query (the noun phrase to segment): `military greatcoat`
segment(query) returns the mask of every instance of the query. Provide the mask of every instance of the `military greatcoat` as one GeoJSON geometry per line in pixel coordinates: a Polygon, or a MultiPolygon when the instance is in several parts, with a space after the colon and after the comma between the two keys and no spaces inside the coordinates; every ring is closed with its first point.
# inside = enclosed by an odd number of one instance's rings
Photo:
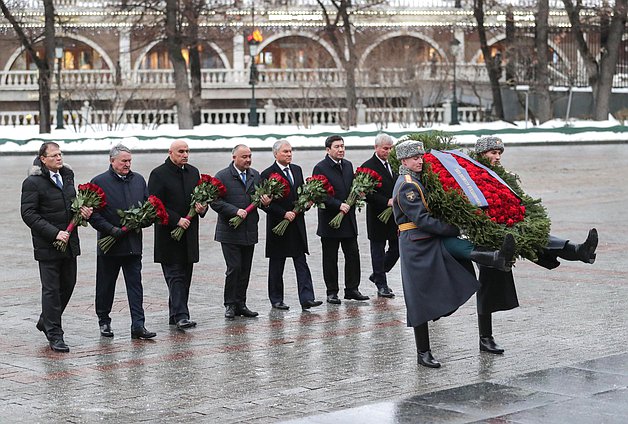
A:
{"type": "Polygon", "coordinates": [[[402,282],[407,310],[407,325],[413,327],[450,314],[467,301],[479,289],[479,284],[475,277],[447,252],[442,242],[442,238],[456,236],[460,233],[458,228],[445,223],[430,215],[424,199],[425,189],[415,177],[408,175],[400,175],[395,185],[393,193],[394,200],[393,209],[395,221],[400,227],[399,241],[402,282]]]}

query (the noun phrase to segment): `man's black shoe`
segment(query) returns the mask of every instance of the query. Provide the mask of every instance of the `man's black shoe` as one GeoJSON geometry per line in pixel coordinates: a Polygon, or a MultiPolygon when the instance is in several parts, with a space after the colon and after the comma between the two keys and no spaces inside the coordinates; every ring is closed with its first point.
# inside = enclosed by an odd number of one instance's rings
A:
{"type": "Polygon", "coordinates": [[[494,340],[493,336],[487,336],[485,337],[480,337],[479,344],[480,351],[482,351],[494,354],[503,354],[505,350],[498,345],[494,340]]]}
{"type": "Polygon", "coordinates": [[[115,335],[114,334],[110,325],[111,324],[102,324],[104,325],[100,325],[100,332],[101,336],[106,337],[112,337],[115,335]]]}
{"type": "Polygon", "coordinates": [[[289,306],[282,302],[272,303],[272,308],[282,310],[289,310],[289,306]]]}
{"type": "Polygon", "coordinates": [[[234,305],[227,305],[225,308],[225,315],[224,313],[225,318],[230,319],[236,318],[235,317],[236,313],[234,305]]]}
{"type": "Polygon", "coordinates": [[[61,337],[61,339],[49,340],[49,344],[52,350],[56,352],[69,352],[70,350],[67,344],[66,345],[64,341],[61,337]]]}
{"type": "Polygon", "coordinates": [[[344,299],[352,300],[365,301],[370,299],[370,297],[365,295],[363,295],[356,289],[352,289],[354,290],[345,290],[345,294],[344,299]]]}
{"type": "Polygon", "coordinates": [[[341,300],[338,298],[337,294],[330,294],[329,296],[328,294],[326,301],[331,304],[341,304],[341,300]]]}
{"type": "Polygon", "coordinates": [[[260,314],[258,312],[252,311],[245,305],[242,305],[236,308],[236,314],[242,316],[250,318],[256,317],[260,314]]]}
{"type": "Polygon", "coordinates": [[[379,287],[378,290],[378,296],[381,297],[391,298],[395,297],[395,294],[386,286],[384,287],[379,287]]]}
{"type": "Polygon", "coordinates": [[[141,327],[141,328],[132,329],[131,332],[131,338],[134,339],[148,339],[152,338],[156,336],[156,332],[149,332],[145,327],[141,327]]]}
{"type": "Polygon", "coordinates": [[[309,300],[307,301],[306,301],[301,304],[303,310],[304,309],[308,309],[322,305],[323,301],[309,300]]]}
{"type": "Polygon", "coordinates": [[[194,321],[193,321],[186,319],[180,319],[176,324],[177,329],[183,330],[195,327],[198,324],[194,321]]]}
{"type": "Polygon", "coordinates": [[[418,352],[418,364],[419,364],[426,367],[433,368],[440,368],[441,364],[433,357],[430,350],[423,352],[418,352]]]}

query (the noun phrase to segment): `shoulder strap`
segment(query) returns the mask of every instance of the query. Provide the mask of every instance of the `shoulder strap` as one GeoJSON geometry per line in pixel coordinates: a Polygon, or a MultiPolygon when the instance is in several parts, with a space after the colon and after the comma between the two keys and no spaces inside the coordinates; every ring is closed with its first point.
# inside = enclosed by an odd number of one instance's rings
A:
{"type": "MultiPolygon", "coordinates": [[[[413,184],[417,189],[420,195],[423,204],[428,212],[432,212],[431,211],[426,200],[423,192],[419,184],[414,181],[410,175],[404,175],[405,181],[407,183],[413,184]]],[[[401,207],[401,206],[398,201],[399,206],[401,207]]]]}

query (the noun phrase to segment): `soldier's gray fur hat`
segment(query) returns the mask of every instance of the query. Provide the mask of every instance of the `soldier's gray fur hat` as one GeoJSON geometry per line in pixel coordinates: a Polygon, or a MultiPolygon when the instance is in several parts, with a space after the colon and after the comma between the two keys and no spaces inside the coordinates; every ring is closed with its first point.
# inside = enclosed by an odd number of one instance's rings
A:
{"type": "Polygon", "coordinates": [[[478,154],[482,154],[488,151],[495,150],[500,150],[502,153],[504,150],[504,146],[503,142],[500,137],[494,136],[483,136],[478,138],[475,145],[475,152],[478,154]]]}
{"type": "Polygon", "coordinates": [[[396,155],[399,160],[416,156],[425,154],[423,143],[420,141],[411,140],[407,140],[402,142],[395,147],[396,155]]]}

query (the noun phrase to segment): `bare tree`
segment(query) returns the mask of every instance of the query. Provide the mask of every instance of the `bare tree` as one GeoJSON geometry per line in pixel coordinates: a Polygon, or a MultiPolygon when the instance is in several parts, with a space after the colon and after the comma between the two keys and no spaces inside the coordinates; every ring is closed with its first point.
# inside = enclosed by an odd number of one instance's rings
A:
{"type": "Polygon", "coordinates": [[[484,0],[473,0],[473,11],[477,24],[477,28],[481,50],[483,54],[489,78],[493,100],[493,106],[494,112],[497,118],[503,120],[504,118],[504,114],[500,83],[499,83],[501,64],[497,62],[497,57],[492,57],[490,51],[487,40],[486,29],[484,23],[484,19],[485,15],[484,10],[484,0]]]}
{"type": "Polygon", "coordinates": [[[327,1],[321,0],[316,0],[321,8],[324,20],[324,27],[322,31],[329,39],[340,60],[346,75],[346,81],[345,90],[347,114],[347,126],[355,126],[357,113],[356,109],[357,99],[356,76],[355,72],[358,64],[358,55],[356,49],[353,31],[352,17],[352,10],[356,11],[373,7],[385,3],[383,0],[370,0],[361,2],[357,0],[328,0],[332,7],[326,6],[327,1]]]}
{"type": "Polygon", "coordinates": [[[186,62],[181,51],[183,47],[183,37],[181,29],[181,16],[177,0],[166,0],[165,23],[166,43],[170,59],[174,69],[175,91],[175,101],[177,106],[178,124],[180,129],[192,129],[193,127],[190,94],[186,62]]]}
{"type": "Polygon", "coordinates": [[[589,83],[592,89],[594,105],[594,120],[604,120],[608,119],[613,78],[617,64],[619,47],[626,27],[628,0],[616,0],[613,8],[604,0],[604,7],[594,9],[599,13],[600,21],[609,20],[607,28],[603,28],[599,58],[596,57],[585,39],[584,33],[586,24],[579,14],[583,8],[582,4],[579,0],[575,6],[573,0],[563,0],[571,25],[572,32],[575,38],[587,72],[589,83]]]}
{"type": "Polygon", "coordinates": [[[549,71],[548,48],[548,38],[549,26],[548,22],[549,14],[549,0],[539,0],[537,7],[536,25],[535,30],[536,79],[534,83],[535,91],[538,101],[536,114],[540,123],[544,123],[552,118],[551,104],[551,100],[549,92],[549,71]]]}
{"type": "Polygon", "coordinates": [[[55,11],[53,0],[43,0],[44,12],[44,27],[43,34],[35,34],[29,37],[25,28],[24,23],[19,21],[16,17],[9,9],[5,1],[0,0],[0,9],[13,28],[24,49],[38,69],[39,115],[39,133],[51,133],[51,109],[50,100],[51,78],[54,61],[55,37],[55,11]],[[43,37],[44,57],[40,59],[35,50],[33,45],[43,37]]]}

